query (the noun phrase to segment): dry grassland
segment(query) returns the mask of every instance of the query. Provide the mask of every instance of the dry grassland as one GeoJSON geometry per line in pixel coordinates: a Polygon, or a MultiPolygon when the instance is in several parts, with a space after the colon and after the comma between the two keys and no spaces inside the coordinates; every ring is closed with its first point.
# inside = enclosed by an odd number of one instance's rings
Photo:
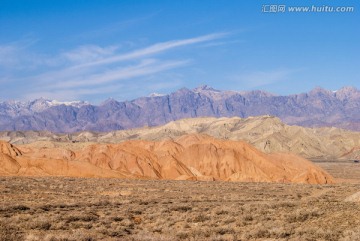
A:
{"type": "Polygon", "coordinates": [[[360,163],[354,163],[353,161],[349,160],[345,161],[341,160],[340,161],[334,160],[325,160],[321,161],[313,161],[314,163],[324,169],[340,182],[355,183],[359,183],[360,185],[360,163]]]}
{"type": "Polygon", "coordinates": [[[312,185],[256,183],[203,182],[187,181],[159,181],[77,178],[36,178],[0,177],[0,240],[143,240],[360,240],[360,202],[344,201],[348,196],[360,191],[360,184],[312,185]]]}

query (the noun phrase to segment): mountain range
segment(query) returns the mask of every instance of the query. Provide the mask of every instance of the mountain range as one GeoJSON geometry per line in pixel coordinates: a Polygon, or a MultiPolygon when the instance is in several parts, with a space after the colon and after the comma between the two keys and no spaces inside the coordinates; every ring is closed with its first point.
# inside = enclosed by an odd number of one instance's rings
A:
{"type": "Polygon", "coordinates": [[[310,127],[326,127],[331,126],[354,130],[360,130],[360,91],[353,87],[345,87],[336,91],[330,91],[318,87],[306,93],[282,96],[258,90],[245,92],[217,90],[205,85],[194,89],[183,88],[169,94],[154,94],[148,97],[143,97],[128,101],[120,102],[110,98],[99,105],[93,105],[85,101],[61,102],[52,100],[40,99],[28,102],[12,101],[0,102],[0,131],[44,130],[61,133],[67,133],[87,130],[92,131],[107,131],[120,130],[148,126],[156,126],[184,118],[205,117],[244,117],[263,115],[270,115],[279,117],[286,124],[310,127]]]}

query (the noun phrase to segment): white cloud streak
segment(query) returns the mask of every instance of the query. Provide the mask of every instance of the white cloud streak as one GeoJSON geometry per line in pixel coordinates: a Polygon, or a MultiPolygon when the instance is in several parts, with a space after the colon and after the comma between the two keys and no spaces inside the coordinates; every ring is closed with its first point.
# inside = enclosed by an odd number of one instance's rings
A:
{"type": "Polygon", "coordinates": [[[87,76],[85,78],[81,76],[76,78],[69,81],[65,81],[57,83],[54,87],[61,88],[70,88],[82,86],[101,85],[111,82],[143,76],[160,72],[170,69],[185,65],[189,63],[189,61],[167,61],[163,62],[151,59],[143,61],[139,64],[126,67],[116,68],[111,70],[96,74],[87,76]]]}
{"type": "Polygon", "coordinates": [[[113,55],[118,48],[117,46],[101,47],[94,45],[83,45],[85,46],[80,46],[80,47],[71,51],[65,52],[61,55],[63,57],[71,62],[78,64],[81,64],[94,61],[97,61],[106,57],[113,55]]]}
{"type": "Polygon", "coordinates": [[[155,44],[149,47],[134,51],[126,54],[110,57],[102,60],[96,61],[91,62],[80,65],[75,66],[72,68],[77,68],[90,67],[99,65],[110,64],[117,62],[136,59],[147,56],[156,54],[178,47],[200,43],[222,38],[228,35],[228,33],[216,33],[193,38],[180,40],[176,40],[155,44]]]}
{"type": "MultiPolygon", "coordinates": [[[[109,86],[117,85],[123,81],[156,74],[187,65],[192,62],[189,60],[181,60],[167,59],[163,55],[161,59],[154,59],[152,56],[178,48],[203,43],[210,43],[213,41],[224,38],[230,34],[227,33],[215,33],[192,38],[167,41],[158,43],[126,53],[118,53],[120,46],[113,46],[103,47],[95,45],[84,45],[69,51],[63,52],[56,56],[41,58],[41,55],[37,55],[35,62],[39,63],[43,69],[48,69],[48,71],[42,71],[38,74],[17,78],[15,82],[23,82],[31,83],[31,93],[24,94],[25,98],[34,97],[34,94],[45,97],[55,95],[60,100],[65,99],[59,97],[78,97],[103,93],[114,90],[114,88],[106,88],[109,86]]],[[[10,61],[12,56],[19,56],[19,49],[13,46],[0,46],[0,56],[7,57],[10,61]]],[[[17,59],[12,62],[7,62],[7,64],[18,65],[24,62],[17,59]]]]}

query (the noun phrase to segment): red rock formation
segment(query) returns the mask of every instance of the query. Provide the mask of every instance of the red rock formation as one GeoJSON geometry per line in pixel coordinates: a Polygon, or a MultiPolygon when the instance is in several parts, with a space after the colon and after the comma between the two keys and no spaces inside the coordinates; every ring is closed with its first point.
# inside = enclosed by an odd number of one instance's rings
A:
{"type": "Polygon", "coordinates": [[[211,180],[257,182],[288,182],[322,184],[335,182],[331,176],[308,160],[291,154],[265,154],[245,142],[216,139],[206,135],[191,134],[182,136],[176,139],[158,142],[141,140],[123,142],[118,144],[90,144],[84,148],[60,147],[49,147],[49,148],[29,146],[14,147],[7,143],[0,142],[1,153],[0,158],[1,164],[0,175],[35,175],[94,177],[138,178],[184,180],[211,180]]]}

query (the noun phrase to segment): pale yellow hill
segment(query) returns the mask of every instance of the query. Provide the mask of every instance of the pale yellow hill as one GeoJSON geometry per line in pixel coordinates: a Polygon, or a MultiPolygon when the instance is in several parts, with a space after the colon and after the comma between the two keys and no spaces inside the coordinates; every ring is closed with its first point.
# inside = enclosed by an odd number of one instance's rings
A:
{"type": "Polygon", "coordinates": [[[258,117],[251,117],[244,119],[235,117],[231,118],[199,118],[185,119],[171,122],[163,126],[142,128],[104,133],[85,132],[70,134],[57,135],[46,132],[41,133],[31,132],[4,132],[0,133],[0,138],[15,144],[19,144],[30,143],[38,141],[51,141],[59,145],[67,145],[64,143],[86,143],[90,142],[99,143],[117,143],[128,140],[148,140],[152,141],[165,140],[171,140],[183,135],[192,133],[205,134],[218,138],[228,140],[242,140],[253,145],[260,150],[267,153],[282,152],[294,153],[303,157],[313,159],[355,159],[360,157],[360,133],[334,128],[307,128],[296,126],[290,126],[283,123],[278,118],[270,116],[262,116],[258,117]]]}

